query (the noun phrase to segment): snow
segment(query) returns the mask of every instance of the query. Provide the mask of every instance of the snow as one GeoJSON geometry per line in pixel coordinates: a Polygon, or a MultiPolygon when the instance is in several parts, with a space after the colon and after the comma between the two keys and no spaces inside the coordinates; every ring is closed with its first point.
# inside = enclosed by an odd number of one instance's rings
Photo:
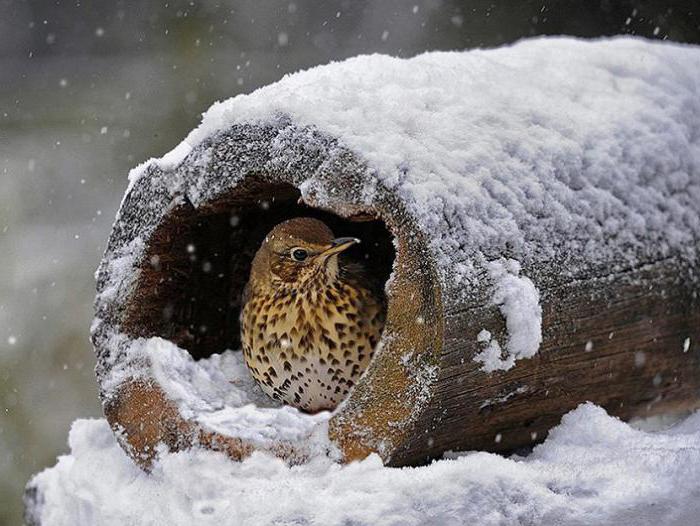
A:
{"type": "Polygon", "coordinates": [[[199,423],[206,430],[218,432],[227,436],[239,438],[258,445],[269,445],[281,441],[305,440],[322,452],[329,448],[325,423],[330,419],[330,412],[320,412],[314,415],[305,414],[292,407],[280,404],[264,394],[250,374],[239,351],[228,351],[195,361],[187,351],[162,338],[153,337],[148,339],[141,338],[128,341],[127,359],[111,369],[109,375],[104,378],[103,387],[118,386],[129,379],[146,378],[155,382],[177,406],[181,415],[186,419],[199,423]]]}
{"type": "Polygon", "coordinates": [[[695,414],[673,427],[655,432],[640,431],[610,416],[597,406],[585,403],[570,413],[530,455],[506,457],[482,452],[452,453],[430,465],[416,468],[386,468],[375,454],[365,460],[342,466],[322,456],[305,465],[289,467],[280,460],[259,452],[239,464],[220,454],[201,450],[162,454],[150,475],[140,471],[118,446],[105,420],[79,420],[74,423],[69,437],[70,454],[60,457],[56,465],[36,475],[30,484],[37,496],[28,511],[45,526],[84,524],[119,525],[125,524],[174,525],[199,524],[234,525],[294,524],[353,525],[519,525],[534,524],[568,526],[628,524],[662,526],[695,524],[700,510],[700,478],[700,414],[695,414]]]}
{"type": "Polygon", "coordinates": [[[125,295],[127,291],[132,285],[134,277],[135,277],[131,271],[133,263],[137,255],[144,250],[144,244],[142,238],[136,237],[129,243],[114,253],[106,264],[108,272],[113,276],[118,277],[118,279],[114,279],[98,293],[98,301],[102,302],[115,300],[125,295]]]}
{"type": "Polygon", "coordinates": [[[482,370],[489,372],[496,370],[510,370],[515,364],[516,360],[535,356],[542,341],[542,311],[539,301],[539,293],[532,281],[525,276],[520,275],[521,267],[518,261],[501,259],[489,262],[487,266],[490,278],[494,284],[491,302],[498,306],[505,320],[508,334],[508,339],[506,348],[507,356],[503,359],[501,346],[488,330],[482,329],[477,336],[477,341],[485,345],[484,349],[474,357],[475,361],[482,363],[482,370]]]}
{"type": "MultiPolygon", "coordinates": [[[[481,264],[507,253],[528,269],[534,261],[565,255],[572,276],[597,264],[606,269],[623,270],[647,257],[662,258],[680,252],[693,259],[700,223],[697,205],[700,199],[700,98],[700,53],[696,47],[624,37],[589,41],[566,38],[538,38],[497,49],[462,52],[430,52],[407,60],[380,55],[361,56],[286,76],[279,82],[213,105],[203,116],[202,123],[159,165],[175,166],[188,155],[204,155],[218,134],[238,125],[310,127],[334,138],[368,164],[365,187],[379,184],[399,195],[430,239],[448,292],[461,295],[473,287],[481,264]]],[[[293,164],[293,152],[287,147],[268,166],[293,164]]],[[[302,192],[323,187],[310,173],[302,192]]],[[[333,197],[320,192],[322,203],[331,203],[333,197]]],[[[132,175],[132,182],[147,171],[140,169],[132,175]]],[[[312,133],[306,133],[310,149],[314,149],[312,133]]],[[[369,191],[364,200],[371,202],[375,192],[369,191]]]]}
{"type": "Polygon", "coordinates": [[[159,158],[152,158],[140,164],[131,170],[128,175],[129,185],[126,192],[127,195],[136,182],[147,170],[152,165],[164,170],[171,170],[179,166],[186,157],[192,150],[192,146],[186,141],[182,141],[169,152],[159,158]]]}

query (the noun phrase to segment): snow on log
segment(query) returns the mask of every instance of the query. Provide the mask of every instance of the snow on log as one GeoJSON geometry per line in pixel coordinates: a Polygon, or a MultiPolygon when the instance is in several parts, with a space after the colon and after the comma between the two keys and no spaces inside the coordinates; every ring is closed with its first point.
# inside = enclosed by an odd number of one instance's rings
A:
{"type": "Polygon", "coordinates": [[[700,226],[700,51],[693,47],[622,38],[611,40],[535,39],[502,49],[424,54],[408,60],[376,55],[359,57],[291,75],[272,85],[212,106],[199,126],[172,153],[134,169],[99,271],[93,339],[98,359],[97,374],[106,415],[126,452],[146,467],[161,442],[172,451],[200,444],[239,459],[260,448],[299,463],[315,453],[338,451],[345,461],[377,452],[390,465],[416,464],[450,449],[506,451],[543,439],[565,412],[588,400],[625,419],[700,407],[700,315],[698,269],[700,226]],[[375,276],[387,283],[388,319],[376,357],[346,402],[334,414],[306,415],[266,399],[248,377],[239,355],[239,302],[253,255],[265,234],[278,222],[301,214],[323,218],[338,235],[360,237],[375,276]]]}

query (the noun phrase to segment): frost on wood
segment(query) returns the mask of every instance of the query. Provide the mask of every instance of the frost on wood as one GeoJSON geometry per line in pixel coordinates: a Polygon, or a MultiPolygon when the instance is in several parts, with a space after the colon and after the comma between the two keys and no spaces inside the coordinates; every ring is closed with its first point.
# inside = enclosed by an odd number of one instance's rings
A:
{"type": "Polygon", "coordinates": [[[246,525],[275,524],[372,525],[421,524],[425,525],[470,524],[488,525],[553,524],[568,526],[587,524],[695,524],[700,510],[697,495],[700,490],[700,414],[693,414],[681,423],[652,432],[637,430],[588,403],[567,414],[542,445],[537,446],[529,456],[505,458],[489,453],[454,453],[423,468],[386,468],[376,455],[344,467],[325,459],[291,469],[280,460],[258,453],[240,463],[232,462],[221,454],[196,450],[174,454],[163,453],[150,475],[139,470],[117,445],[105,420],[77,420],[72,427],[69,440],[71,452],[29,481],[28,516],[43,526],[90,523],[106,526],[128,524],[188,524],[246,525]]]}
{"type": "Polygon", "coordinates": [[[477,341],[486,346],[474,359],[483,364],[482,369],[487,372],[498,370],[508,370],[515,365],[516,360],[531,357],[535,355],[542,341],[542,311],[539,301],[539,293],[531,280],[520,274],[520,264],[514,260],[500,260],[487,263],[490,278],[494,284],[491,302],[498,307],[505,320],[508,334],[505,358],[501,346],[488,330],[484,329],[477,335],[477,341]]]}

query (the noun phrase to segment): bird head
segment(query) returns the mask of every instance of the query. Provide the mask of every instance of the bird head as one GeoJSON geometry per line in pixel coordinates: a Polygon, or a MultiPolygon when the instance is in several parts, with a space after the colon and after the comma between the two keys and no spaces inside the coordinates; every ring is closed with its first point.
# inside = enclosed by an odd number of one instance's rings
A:
{"type": "Polygon", "coordinates": [[[337,277],[340,269],[339,254],[361,241],[353,237],[335,238],[330,228],[320,220],[309,218],[295,218],[283,222],[274,227],[265,238],[253,261],[251,276],[255,282],[278,289],[297,287],[319,278],[328,281],[334,281],[337,277]]]}

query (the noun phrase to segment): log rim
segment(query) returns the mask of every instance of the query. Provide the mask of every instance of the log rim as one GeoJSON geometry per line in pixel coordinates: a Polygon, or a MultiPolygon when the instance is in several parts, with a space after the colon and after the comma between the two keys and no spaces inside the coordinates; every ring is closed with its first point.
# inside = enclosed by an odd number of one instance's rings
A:
{"type": "MultiPolygon", "coordinates": [[[[304,205],[350,220],[375,219],[383,223],[395,242],[396,253],[388,289],[388,318],[378,351],[370,367],[348,398],[334,413],[329,425],[329,438],[340,450],[344,461],[360,459],[376,451],[386,462],[410,435],[414,423],[430,401],[437,376],[444,329],[442,315],[442,290],[437,267],[430,254],[426,239],[399,199],[377,183],[375,197],[367,204],[357,193],[358,184],[374,176],[363,160],[332,138],[314,129],[298,127],[283,119],[277,126],[236,126],[211,138],[196,149],[177,167],[169,172],[153,167],[130,188],[119,211],[99,273],[96,306],[99,321],[93,331],[93,342],[98,358],[98,382],[109,373],[110,364],[100,370],[100,357],[113,355],[123,360],[109,334],[117,333],[129,339],[145,336],[128,325],[134,310],[127,307],[138,294],[140,276],[149,264],[148,249],[143,250],[134,265],[134,277],[123,296],[105,300],[100,296],[110,279],[109,258],[140,234],[146,248],[164,222],[189,205],[194,211],[223,206],[236,195],[236,191],[250,181],[290,185],[300,191],[309,180],[317,184],[315,189],[303,195],[304,205]],[[138,193],[151,191],[155,181],[182,174],[189,176],[193,160],[206,158],[222,144],[231,145],[231,141],[249,140],[251,134],[264,138],[256,146],[255,155],[268,159],[279,138],[290,144],[313,135],[325,145],[324,149],[314,151],[316,170],[307,175],[294,165],[264,170],[240,170],[242,177],[226,173],[217,175],[214,161],[199,169],[195,177],[217,177],[227,179],[226,192],[212,193],[194,206],[186,191],[163,201],[156,222],[150,232],[119,232],[118,224],[132,206],[131,213],[152,213],[146,202],[137,200],[138,193]],[[339,170],[347,184],[333,199],[324,201],[319,195],[327,196],[333,193],[331,183],[339,170]],[[402,285],[408,292],[400,295],[402,285]],[[167,211],[162,209],[167,200],[167,211]],[[436,374],[423,374],[427,370],[436,374]]],[[[257,449],[265,449],[292,462],[305,458],[303,444],[280,443],[268,449],[203,429],[200,424],[183,418],[164,393],[137,379],[123,381],[116,397],[100,388],[105,415],[127,453],[144,468],[149,468],[158,442],[174,451],[197,445],[223,451],[238,461],[257,449]],[[154,418],[158,425],[143,436],[144,418],[154,418]]],[[[298,152],[302,162],[309,152],[298,152]]]]}

